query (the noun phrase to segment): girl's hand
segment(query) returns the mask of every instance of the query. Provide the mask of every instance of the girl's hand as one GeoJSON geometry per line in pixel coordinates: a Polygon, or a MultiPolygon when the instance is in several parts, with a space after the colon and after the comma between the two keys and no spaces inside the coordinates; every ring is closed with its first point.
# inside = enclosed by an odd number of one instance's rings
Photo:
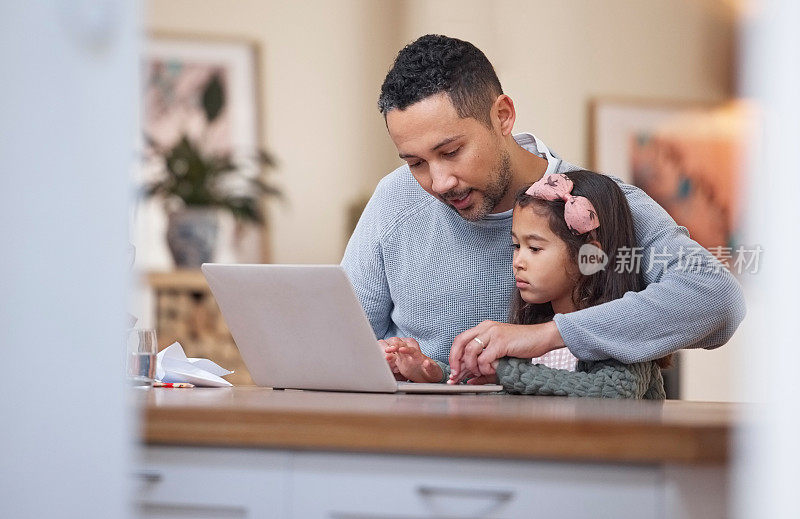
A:
{"type": "Polygon", "coordinates": [[[387,343],[384,349],[388,362],[390,354],[393,358],[393,365],[390,361],[390,366],[395,365],[397,371],[403,378],[413,382],[436,383],[442,379],[443,374],[441,368],[431,359],[423,354],[417,341],[412,338],[402,338],[394,337],[380,342],[387,343]]]}
{"type": "Polygon", "coordinates": [[[380,347],[384,350],[385,354],[385,359],[391,370],[393,374],[395,379],[399,381],[403,381],[408,380],[401,374],[396,362],[396,354],[394,348],[390,347],[389,343],[385,340],[379,340],[378,343],[380,347]]]}
{"type": "Polygon", "coordinates": [[[451,370],[449,383],[455,383],[471,375],[476,377],[494,375],[497,359],[506,356],[522,358],[532,358],[541,356],[550,351],[564,346],[563,341],[554,322],[529,325],[515,325],[490,321],[484,321],[475,327],[461,333],[454,339],[449,358],[451,370]]]}

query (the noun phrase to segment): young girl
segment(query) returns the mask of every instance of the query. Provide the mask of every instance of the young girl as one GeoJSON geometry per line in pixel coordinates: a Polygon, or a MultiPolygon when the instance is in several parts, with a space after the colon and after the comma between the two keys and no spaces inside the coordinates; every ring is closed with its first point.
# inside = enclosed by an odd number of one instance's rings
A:
{"type": "MultiPolygon", "coordinates": [[[[535,324],[551,320],[556,313],[568,313],[623,297],[626,292],[642,290],[643,283],[636,268],[617,268],[618,251],[631,251],[636,245],[631,214],[623,193],[614,181],[603,175],[587,171],[577,171],[564,174],[555,174],[542,178],[516,197],[512,225],[513,267],[517,289],[513,293],[510,311],[510,324],[535,324]],[[603,252],[609,258],[604,268],[589,258],[602,259],[603,252]]],[[[530,363],[530,358],[503,357],[494,362],[495,375],[479,375],[467,383],[500,383],[508,393],[572,396],[663,399],[665,395],[660,368],[668,366],[669,358],[627,365],[615,360],[591,362],[578,361],[574,371],[530,363]]],[[[430,382],[438,375],[452,383],[472,373],[448,373],[448,366],[423,357],[414,340],[396,339],[385,345],[387,357],[395,372],[419,382],[430,382]]],[[[483,350],[466,347],[459,366],[472,365],[483,350]]],[[[524,357],[524,352],[515,352],[515,356],[524,357]]]]}

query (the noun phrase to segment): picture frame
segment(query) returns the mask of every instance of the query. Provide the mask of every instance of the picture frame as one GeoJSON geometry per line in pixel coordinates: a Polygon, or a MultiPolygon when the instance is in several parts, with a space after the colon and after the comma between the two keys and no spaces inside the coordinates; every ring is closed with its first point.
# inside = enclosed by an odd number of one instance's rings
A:
{"type": "MultiPolygon", "coordinates": [[[[245,39],[164,33],[152,33],[146,40],[142,66],[141,128],[143,135],[164,145],[174,142],[178,135],[185,134],[201,141],[200,150],[211,153],[227,149],[235,157],[243,157],[262,148],[260,85],[260,49],[256,42],[245,39]],[[225,107],[212,125],[198,115],[200,91],[210,74],[218,74],[224,89],[225,107]]],[[[147,270],[169,270],[172,262],[164,240],[167,213],[157,199],[138,203],[135,230],[137,249],[141,251],[140,266],[147,270]]],[[[219,239],[214,252],[215,262],[266,262],[269,256],[265,229],[237,223],[231,215],[220,214],[219,239]]],[[[148,180],[149,173],[145,170],[140,172],[140,180],[148,180]]]]}
{"type": "Polygon", "coordinates": [[[591,100],[589,106],[589,150],[590,162],[592,170],[617,176],[629,184],[632,180],[632,169],[626,152],[631,135],[643,132],[653,132],[672,121],[713,110],[716,105],[699,101],[651,100],[640,98],[608,97],[599,97],[591,100]]]}
{"type": "MultiPolygon", "coordinates": [[[[148,80],[152,75],[149,70],[155,62],[165,63],[168,69],[182,68],[187,71],[182,74],[202,74],[202,69],[219,69],[225,75],[232,144],[233,148],[252,149],[260,145],[259,102],[257,60],[259,52],[257,42],[241,39],[205,38],[198,36],[185,36],[156,33],[147,40],[145,47],[144,87],[147,96],[148,80]]],[[[180,73],[174,73],[165,81],[178,82],[180,73]]],[[[188,90],[193,86],[184,84],[184,88],[188,90]]]]}
{"type": "Polygon", "coordinates": [[[734,100],[715,104],[710,103],[616,98],[596,98],[590,104],[590,152],[592,168],[596,171],[615,176],[642,189],[669,213],[678,224],[686,227],[694,240],[727,264],[729,250],[739,242],[739,193],[746,159],[744,155],[752,128],[753,114],[748,104],[734,100]]]}

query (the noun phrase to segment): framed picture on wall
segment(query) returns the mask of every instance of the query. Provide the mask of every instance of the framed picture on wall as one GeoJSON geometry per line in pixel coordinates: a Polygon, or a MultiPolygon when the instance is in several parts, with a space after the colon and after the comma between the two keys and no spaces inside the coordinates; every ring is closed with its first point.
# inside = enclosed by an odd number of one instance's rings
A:
{"type": "Polygon", "coordinates": [[[750,118],[748,106],[737,102],[715,105],[695,103],[608,99],[601,99],[592,101],[590,121],[592,166],[596,171],[613,175],[641,188],[670,213],[677,223],[688,228],[694,240],[709,250],[721,254],[721,248],[731,247],[737,242],[738,216],[738,199],[750,118]]]}
{"type": "Polygon", "coordinates": [[[596,98],[591,101],[589,118],[591,165],[594,170],[617,176],[627,182],[631,182],[633,172],[629,154],[632,138],[653,134],[663,127],[691,114],[701,114],[713,109],[714,105],[701,103],[674,101],[615,98],[596,98]]]}
{"type": "MultiPolygon", "coordinates": [[[[141,130],[147,145],[152,142],[161,149],[169,149],[186,137],[204,156],[223,156],[227,154],[235,160],[245,162],[256,155],[261,143],[260,134],[259,72],[257,67],[259,51],[256,44],[250,41],[154,34],[147,39],[142,69],[141,130]]],[[[139,204],[136,217],[136,237],[141,267],[150,270],[170,269],[172,262],[165,241],[166,213],[160,200],[150,199],[139,204]]],[[[221,210],[218,235],[213,257],[218,262],[260,262],[268,260],[263,230],[253,225],[242,225],[230,214],[221,210]]],[[[143,168],[142,179],[146,181],[153,173],[143,168]]]]}

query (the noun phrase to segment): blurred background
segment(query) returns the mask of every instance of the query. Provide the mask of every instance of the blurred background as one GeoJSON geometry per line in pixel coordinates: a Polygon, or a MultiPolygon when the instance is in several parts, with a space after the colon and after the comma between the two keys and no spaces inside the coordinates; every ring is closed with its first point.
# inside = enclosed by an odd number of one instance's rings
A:
{"type": "Polygon", "coordinates": [[[0,493],[4,517],[128,517],[141,410],[123,380],[121,330],[129,325],[124,309],[157,331],[161,348],[179,339],[190,354],[208,357],[237,370],[238,384],[249,380],[197,267],[200,261],[300,263],[338,263],[360,209],[380,178],[400,164],[375,105],[380,85],[398,49],[424,33],[441,33],[471,41],[487,54],[517,109],[516,131],[532,131],[566,160],[620,176],[646,190],[736,274],[746,288],[749,315],[731,343],[715,351],[683,352],[672,382],[682,399],[756,401],[759,405],[739,407],[748,419],[736,432],[730,503],[736,517],[795,517],[799,454],[796,376],[790,368],[795,357],[798,283],[796,235],[800,122],[800,3],[790,0],[694,0],[380,1],[62,0],[53,2],[0,2],[0,60],[7,74],[0,86],[0,237],[4,246],[0,258],[0,344],[7,356],[1,380],[0,493]]]}
{"type": "MultiPolygon", "coordinates": [[[[131,311],[145,323],[157,326],[162,348],[178,338],[193,355],[210,356],[235,366],[239,384],[250,381],[196,267],[202,262],[338,263],[358,215],[380,178],[401,164],[376,105],[380,86],[399,49],[425,33],[439,33],[468,40],[486,53],[517,108],[516,132],[533,132],[566,160],[618,176],[645,189],[703,244],[741,276],[753,270],[752,255],[739,238],[738,201],[744,147],[751,111],[738,90],[740,33],[748,17],[744,2],[715,0],[499,1],[346,0],[309,2],[152,0],[144,4],[145,53],[142,69],[142,123],[146,159],[138,174],[140,185],[151,188],[132,213],[132,239],[137,249],[136,267],[143,281],[131,311]],[[191,152],[236,162],[238,181],[258,176],[271,190],[250,189],[264,215],[261,225],[233,203],[212,205],[216,229],[197,231],[199,214],[181,224],[176,214],[182,207],[209,204],[190,186],[151,187],[169,176],[169,158],[192,158],[191,152]],[[207,236],[204,259],[183,250],[184,264],[173,255],[182,234],[207,236]],[[269,162],[253,161],[258,152],[268,154],[269,162]],[[168,228],[175,238],[168,247],[168,228]]],[[[670,372],[672,395],[695,400],[742,400],[731,381],[731,362],[739,347],[736,339],[718,351],[682,351],[678,368],[670,372]]],[[[208,173],[200,160],[197,179],[208,173]]],[[[237,178],[226,178],[235,193],[237,178]]]]}

